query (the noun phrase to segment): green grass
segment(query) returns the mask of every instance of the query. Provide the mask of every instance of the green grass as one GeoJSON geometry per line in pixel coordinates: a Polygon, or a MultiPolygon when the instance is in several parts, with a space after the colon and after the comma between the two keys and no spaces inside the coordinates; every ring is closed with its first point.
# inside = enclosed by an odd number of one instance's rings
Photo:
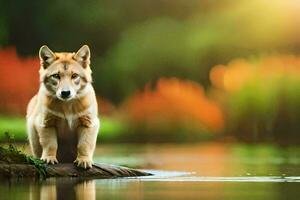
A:
{"type": "MultiPolygon", "coordinates": [[[[4,115],[0,116],[0,141],[4,141],[5,136],[5,132],[7,132],[14,137],[14,140],[20,142],[25,142],[27,139],[26,128],[26,124],[25,117],[3,116],[4,115]]],[[[127,128],[126,127],[125,123],[120,120],[116,118],[108,117],[101,117],[100,119],[101,125],[100,132],[98,137],[98,141],[100,142],[105,141],[112,141],[112,140],[117,138],[121,135],[123,130],[127,128]]]]}
{"type": "MultiPolygon", "coordinates": [[[[117,117],[100,117],[100,131],[98,135],[97,142],[101,143],[105,142],[109,143],[114,142],[180,142],[201,141],[205,141],[215,139],[215,134],[210,133],[203,130],[195,129],[191,126],[181,125],[183,124],[176,125],[169,123],[165,123],[158,126],[145,126],[142,124],[127,121],[117,117]]],[[[14,140],[17,142],[27,142],[26,125],[25,117],[20,117],[8,116],[0,115],[0,142],[5,142],[5,133],[8,133],[13,136],[14,140]]]]}
{"type": "Polygon", "coordinates": [[[18,117],[4,116],[0,116],[0,141],[3,141],[5,137],[5,134],[3,133],[7,132],[11,134],[14,137],[15,141],[25,141],[27,138],[26,131],[25,116],[24,118],[18,117]]]}

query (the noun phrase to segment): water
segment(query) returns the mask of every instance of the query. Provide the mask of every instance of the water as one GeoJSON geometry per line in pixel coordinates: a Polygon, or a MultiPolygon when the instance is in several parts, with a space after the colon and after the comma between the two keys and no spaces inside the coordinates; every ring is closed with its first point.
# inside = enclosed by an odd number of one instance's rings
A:
{"type": "Polygon", "coordinates": [[[296,147],[282,148],[264,145],[236,145],[212,143],[207,144],[175,144],[153,145],[98,145],[95,155],[95,161],[141,168],[155,174],[153,176],[134,178],[128,178],[93,180],[84,180],[76,178],[63,178],[49,179],[45,181],[15,180],[0,183],[0,199],[92,199],[160,199],[244,199],[300,199],[300,148],[296,147]]]}

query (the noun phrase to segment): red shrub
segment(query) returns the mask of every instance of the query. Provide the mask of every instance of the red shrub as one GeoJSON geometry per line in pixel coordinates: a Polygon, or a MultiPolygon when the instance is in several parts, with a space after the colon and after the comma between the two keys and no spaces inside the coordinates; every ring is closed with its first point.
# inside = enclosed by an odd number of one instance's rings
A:
{"type": "Polygon", "coordinates": [[[124,106],[128,117],[136,122],[152,122],[166,120],[167,122],[188,123],[213,130],[217,130],[223,127],[223,116],[221,110],[215,102],[206,97],[204,90],[199,84],[191,81],[184,81],[173,78],[174,79],[160,79],[157,84],[157,86],[154,91],[147,89],[145,91],[137,93],[130,97],[124,106]]]}
{"type": "Polygon", "coordinates": [[[21,58],[17,56],[15,48],[0,49],[0,78],[1,76],[0,85],[0,112],[10,114],[25,114],[26,106],[29,100],[34,94],[37,90],[39,81],[38,76],[39,63],[39,59],[36,57],[21,58]]]}

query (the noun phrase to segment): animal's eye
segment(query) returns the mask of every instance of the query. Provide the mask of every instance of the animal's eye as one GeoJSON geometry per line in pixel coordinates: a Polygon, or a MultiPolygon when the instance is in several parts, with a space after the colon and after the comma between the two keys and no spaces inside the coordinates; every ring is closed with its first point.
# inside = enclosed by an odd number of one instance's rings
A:
{"type": "Polygon", "coordinates": [[[60,75],[57,73],[55,74],[53,74],[52,77],[56,79],[60,79],[60,75]]]}
{"type": "Polygon", "coordinates": [[[75,73],[72,74],[72,79],[75,79],[79,77],[79,75],[75,73]]]}

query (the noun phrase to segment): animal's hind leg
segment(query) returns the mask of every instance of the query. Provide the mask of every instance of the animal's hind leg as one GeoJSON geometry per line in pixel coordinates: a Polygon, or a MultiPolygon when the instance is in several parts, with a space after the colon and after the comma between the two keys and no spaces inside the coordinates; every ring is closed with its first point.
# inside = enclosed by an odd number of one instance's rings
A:
{"type": "Polygon", "coordinates": [[[39,137],[36,130],[35,129],[33,124],[28,123],[27,126],[28,137],[30,145],[31,150],[34,156],[40,158],[42,153],[42,148],[39,142],[39,137]]]}

